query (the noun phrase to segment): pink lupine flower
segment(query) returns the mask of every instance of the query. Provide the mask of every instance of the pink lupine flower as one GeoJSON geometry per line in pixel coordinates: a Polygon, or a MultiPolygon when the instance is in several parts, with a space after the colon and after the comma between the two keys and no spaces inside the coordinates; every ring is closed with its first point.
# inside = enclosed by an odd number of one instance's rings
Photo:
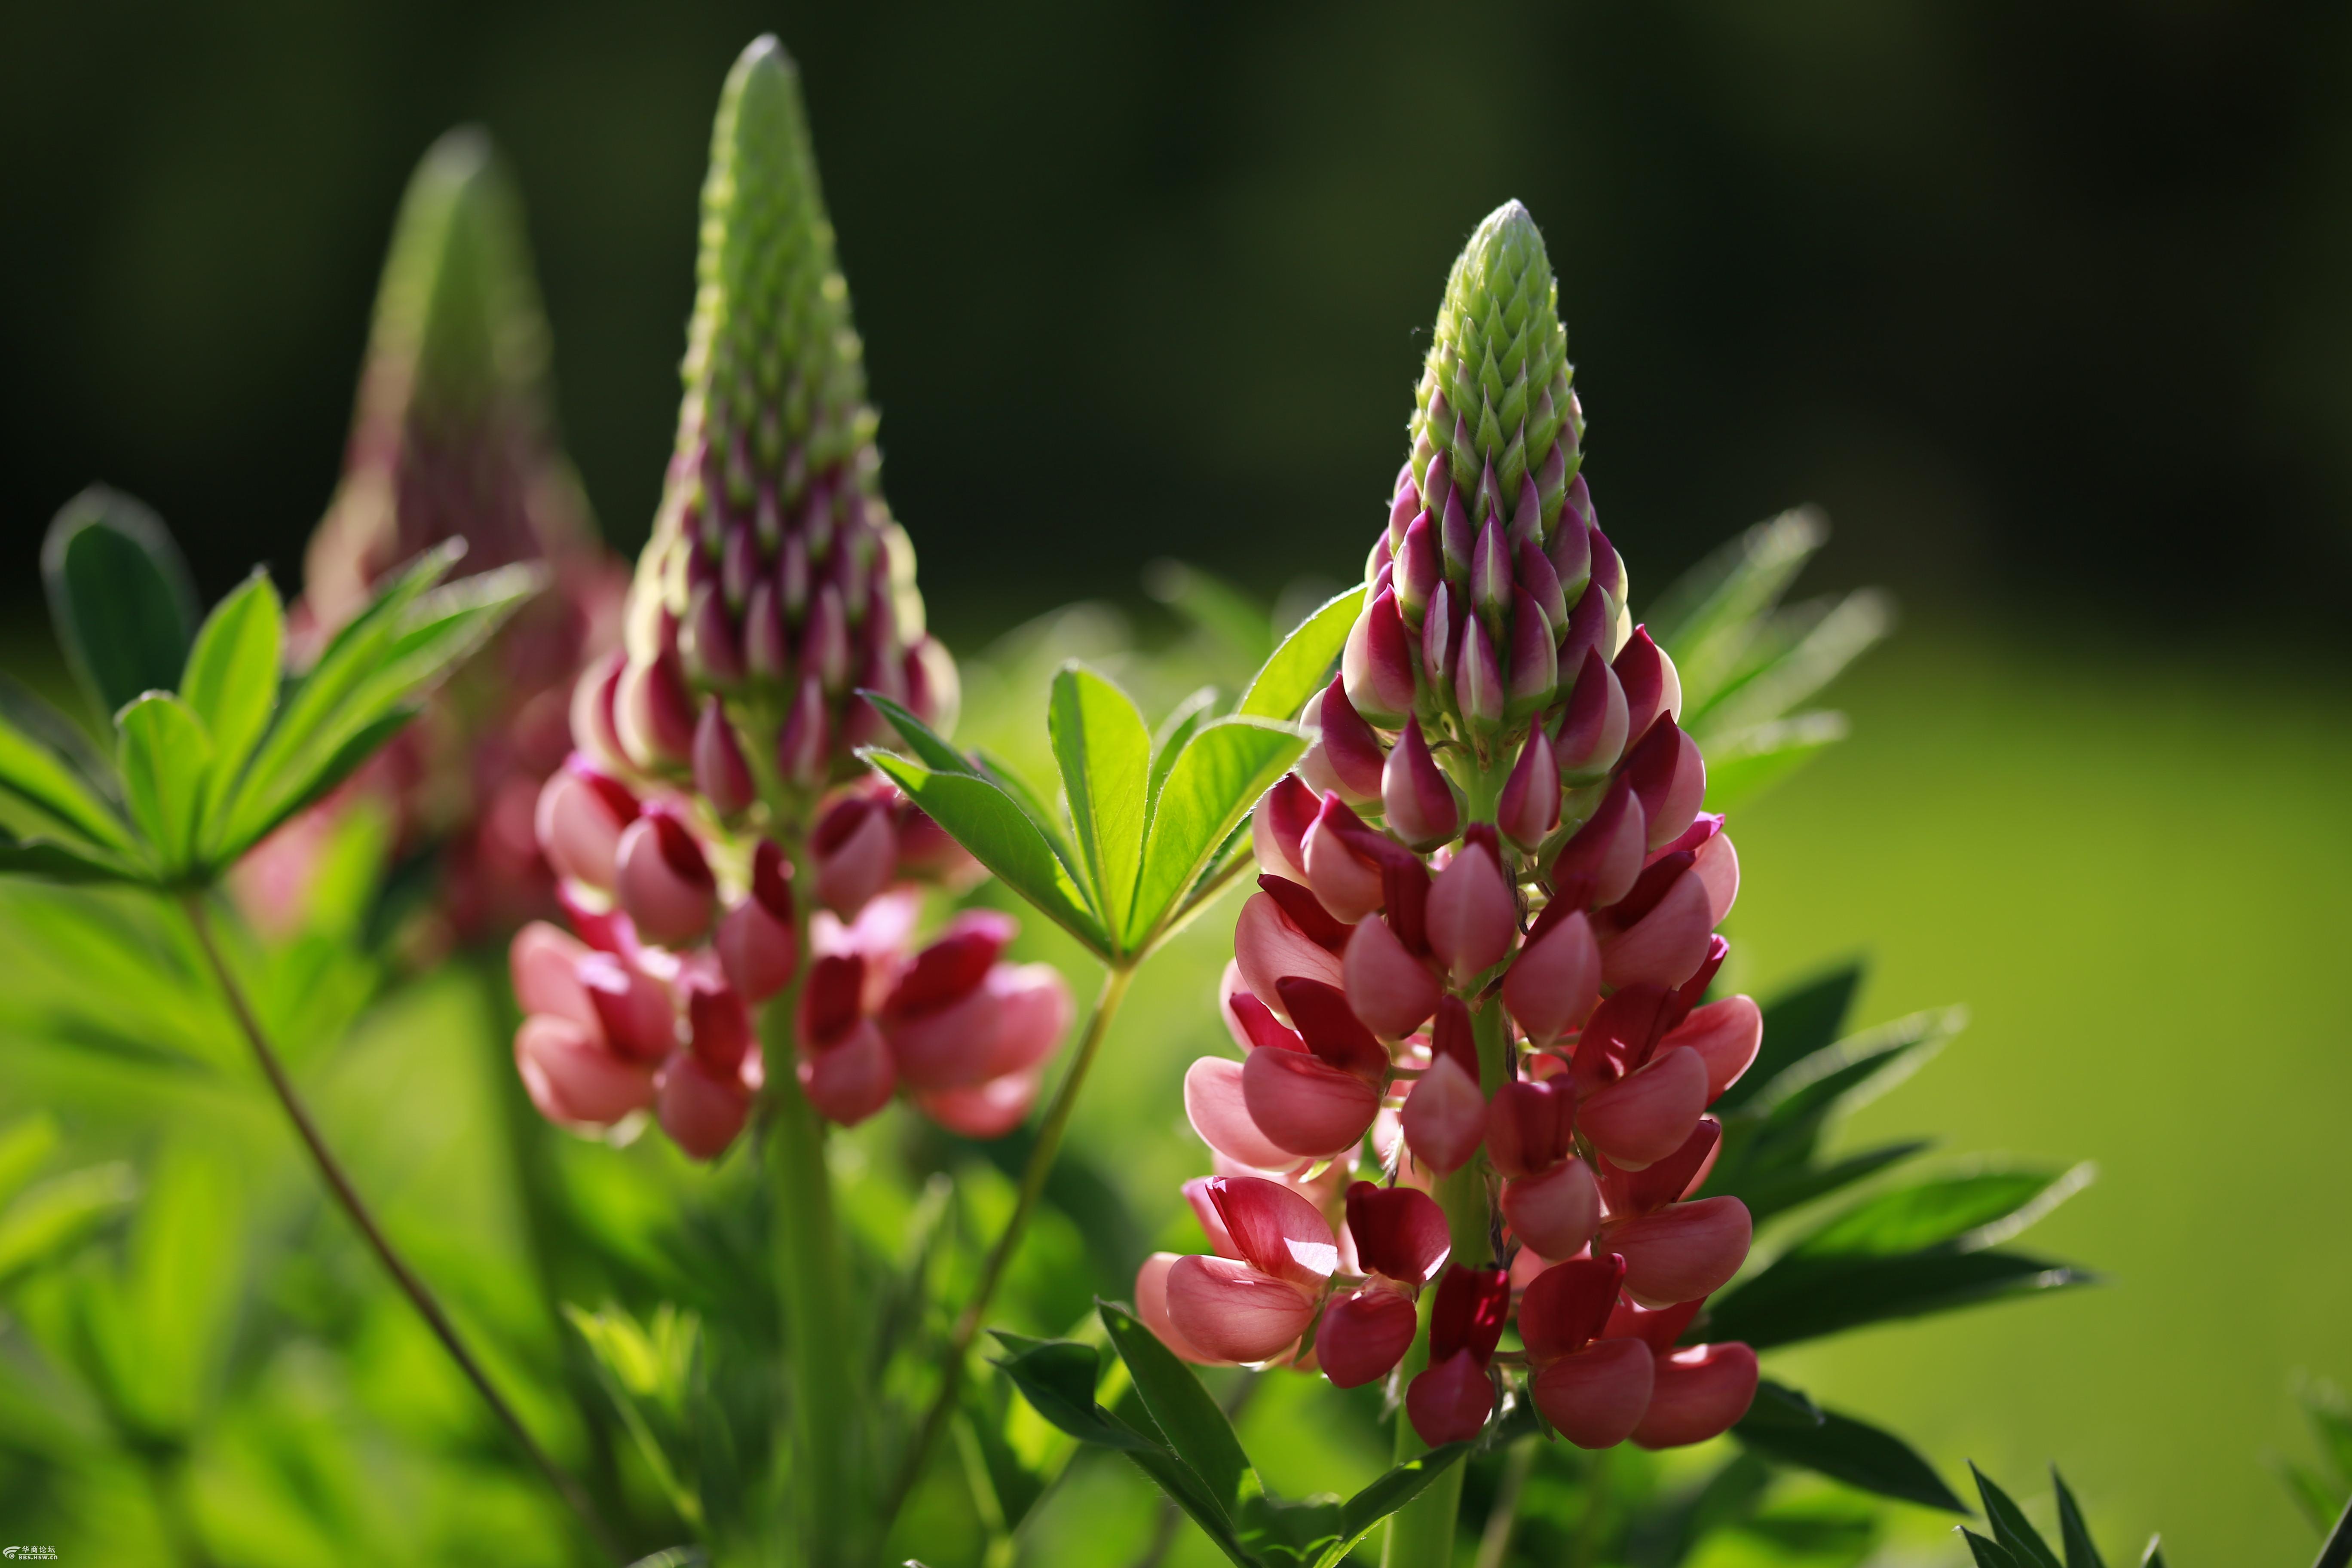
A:
{"type": "Polygon", "coordinates": [[[1251,1363],[1270,1360],[1294,1344],[1318,1313],[1323,1288],[1338,1266],[1337,1245],[1329,1224],[1303,1197],[1279,1184],[1250,1177],[1212,1179],[1207,1187],[1234,1251],[1230,1256],[1180,1258],[1167,1272],[1165,1292],[1169,1321],[1187,1343],[1217,1359],[1251,1363]]]}
{"type": "Polygon", "coordinates": [[[675,808],[654,802],[624,831],[615,848],[615,888],[621,904],[644,939],[668,947],[682,947],[699,940],[709,930],[716,909],[717,883],[696,837],[675,808]]]}
{"type": "Polygon", "coordinates": [[[898,850],[889,812],[884,802],[861,791],[845,795],[819,818],[810,839],[817,900],[843,919],[851,917],[888,885],[896,869],[898,850]]]}
{"type": "Polygon", "coordinates": [[[773,841],[762,838],[754,848],[751,880],[743,897],[722,914],[714,941],[715,951],[730,984],[750,1004],[763,1002],[785,988],[797,971],[800,956],[788,862],[773,841]]]}
{"type": "Polygon", "coordinates": [[[1581,418],[1556,321],[1509,313],[1549,287],[1539,236],[1516,204],[1489,217],[1456,266],[1414,413],[1412,449],[1366,566],[1367,595],[1333,681],[1308,704],[1313,739],[1295,774],[1266,793],[1252,826],[1263,876],[1240,916],[1218,1006],[1243,1059],[1203,1058],[1186,1075],[1186,1111],[1223,1171],[1257,1170],[1297,1182],[1354,1164],[1368,1131],[1388,1186],[1351,1186],[1343,1252],[1363,1273],[1286,1283],[1235,1234],[1209,1185],[1190,1188],[1219,1258],[1153,1261],[1138,1279],[1139,1310],[1184,1355],[1214,1361],[1295,1357],[1343,1386],[1380,1378],[1413,1338],[1415,1279],[1434,1259],[1390,1263],[1369,1218],[1373,1202],[1422,1211],[1440,1239],[1443,1214],[1489,1205],[1428,1307],[1432,1361],[1406,1393],[1407,1415],[1429,1443],[1475,1436],[1494,1408],[1493,1350],[1517,1284],[1527,1390],[1564,1436],[1586,1447],[1692,1442],[1727,1426],[1754,1391],[1753,1358],[1743,1346],[1677,1347],[1704,1298],[1738,1271],[1750,1242],[1748,1211],[1733,1198],[1701,1198],[1723,1131],[1706,1110],[1749,1068],[1760,1047],[1760,1014],[1748,998],[1706,999],[1729,950],[1716,930],[1738,897],[1740,866],[1720,815],[1704,813],[1706,762],[1680,724],[1681,682],[1671,658],[1630,616],[1625,563],[1599,526],[1581,465],[1581,418]],[[1513,363],[1509,409],[1492,405],[1483,367],[1499,354],[1513,363]]]}
{"type": "Polygon", "coordinates": [[[583,754],[575,752],[556,773],[550,775],[536,800],[535,832],[549,864],[556,874],[607,894],[615,887],[617,848],[622,833],[639,816],[640,805],[627,787],[595,767],[583,754]]]}

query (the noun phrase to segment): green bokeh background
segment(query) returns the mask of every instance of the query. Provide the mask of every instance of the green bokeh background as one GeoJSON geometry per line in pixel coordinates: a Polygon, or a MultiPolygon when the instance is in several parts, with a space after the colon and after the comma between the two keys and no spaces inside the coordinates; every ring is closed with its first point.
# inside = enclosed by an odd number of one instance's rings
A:
{"type": "MultiPolygon", "coordinates": [[[[2054,1457],[2111,1542],[2164,1529],[2176,1564],[2303,1562],[2313,1544],[2265,1458],[2308,1451],[2290,1393],[2298,1369],[2352,1383],[2352,1023],[2343,995],[2352,728],[2346,639],[2352,27],[2335,7],[2107,5],[1471,6],[1439,27],[1412,7],[1240,8],[622,6],[19,7],[0,24],[0,524],[10,668],[42,665],[31,561],[47,511],[95,473],[148,496],[175,522],[210,593],[263,556],[289,572],[331,484],[381,247],[409,163],[448,122],[483,118],[515,156],[545,271],[566,426],[611,537],[640,539],[669,440],[706,118],[729,57],[752,31],[778,26],[808,65],[813,118],[883,409],[891,491],[916,534],[934,612],[966,654],[1051,603],[1103,595],[1165,631],[1136,587],[1144,562],[1176,553],[1271,597],[1296,575],[1350,575],[1394,461],[1418,348],[1451,250],[1487,205],[1521,195],[1550,233],[1589,412],[1594,489],[1641,595],[1748,519],[1801,499],[1827,502],[1841,529],[1819,583],[1890,582],[1912,620],[1836,690],[1854,736],[1734,823],[1747,879],[1731,928],[1743,983],[1760,991],[1866,952],[1862,1022],[1960,1001],[1973,1026],[1848,1131],[2100,1167],[2033,1239],[2107,1276],[2098,1289],[1856,1336],[1785,1360],[1798,1382],[1912,1436],[1951,1476],[1968,1456],[2021,1488],[2054,1457]]],[[[324,1109],[428,1274],[462,1279],[513,1234],[483,1154],[500,1044],[463,984],[445,979],[341,1046],[324,1109]]],[[[1202,1168],[1176,1095],[1184,1063],[1212,1044],[1222,924],[1208,920],[1140,984],[1076,1131],[1152,1226],[1180,1220],[1172,1184],[1202,1168]]],[[[290,1145],[255,1103],[15,1048],[0,1054],[0,1115],[54,1103],[102,1151],[200,1107],[257,1193],[304,1193],[290,1145]]],[[[372,1385],[431,1390],[444,1373],[334,1226],[298,1195],[265,1263],[288,1291],[335,1271],[377,1316],[361,1364],[288,1366],[279,1394],[326,1423],[372,1385]]],[[[1277,1486],[1344,1485],[1378,1463],[1332,1439],[1309,1388],[1274,1379],[1248,1419],[1277,1486]]],[[[1150,1520],[1129,1477],[1099,1466],[1059,1503],[1049,1561],[1125,1561],[1150,1520]]],[[[1034,660],[1007,688],[978,683],[974,723],[1006,736],[1036,715],[1034,660]]],[[[416,1526],[421,1493],[354,1483],[354,1532],[416,1526]]],[[[457,1304],[493,1338],[542,1332],[493,1277],[457,1304]]],[[[431,1506],[493,1538],[516,1499],[433,1494],[431,1506]]],[[[1938,1521],[1915,1517],[1900,1551],[1957,1563],[1938,1521]]],[[[135,1521],[87,1560],[143,1561],[135,1521]]],[[[1074,647],[1118,641],[1092,622],[1057,634],[1074,647]]],[[[19,1000],[52,980],[14,965],[19,1000]]]]}

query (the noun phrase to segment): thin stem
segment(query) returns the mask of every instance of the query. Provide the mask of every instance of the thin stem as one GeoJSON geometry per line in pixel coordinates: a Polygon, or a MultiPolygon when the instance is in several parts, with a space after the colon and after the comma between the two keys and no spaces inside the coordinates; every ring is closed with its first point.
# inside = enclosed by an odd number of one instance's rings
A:
{"type": "Polygon", "coordinates": [[[1131,966],[1115,965],[1108,968],[1070,1065],[1055,1094],[1025,1164],[1013,1212],[986,1260],[972,1296],[955,1322],[942,1361],[940,1386],[908,1450],[880,1517],[887,1531],[911,1490],[959,1394],[968,1352],[1039,1198],[1090,1068],[1132,977],[1131,966]]]}
{"type": "Polygon", "coordinates": [[[578,1482],[552,1460],[492,1383],[430,1290],[394,1248],[329,1146],[268,1040],[217,943],[199,893],[190,892],[181,904],[208,963],[252,1052],[331,1191],[386,1271],[533,1466],[572,1510],[602,1554],[616,1562],[623,1558],[619,1547],[578,1482]]]}
{"type": "Polygon", "coordinates": [[[1536,1456],[1536,1438],[1523,1437],[1509,1447],[1499,1485],[1483,1532],[1475,1568],[1502,1568],[1507,1560],[1521,1498],[1536,1456]]]}

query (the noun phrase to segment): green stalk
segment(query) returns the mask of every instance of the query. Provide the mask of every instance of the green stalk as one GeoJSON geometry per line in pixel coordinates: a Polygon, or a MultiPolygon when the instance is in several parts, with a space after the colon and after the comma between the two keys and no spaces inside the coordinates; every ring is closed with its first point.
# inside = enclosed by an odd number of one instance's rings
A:
{"type": "Polygon", "coordinates": [[[851,1375],[857,1360],[847,1330],[845,1266],[824,1152],[825,1126],[808,1101],[791,1066],[797,1059],[793,1030],[798,988],[796,984],[768,1004],[762,1017],[763,1053],[770,1068],[764,1142],[774,1205],[776,1257],[786,1362],[791,1373],[792,1494],[798,1500],[803,1560],[814,1568],[847,1568],[853,1560],[847,1524],[863,1517],[853,1459],[860,1450],[860,1402],[851,1375]]]}
{"type": "Polygon", "coordinates": [[[619,1562],[623,1553],[580,1484],[549,1456],[489,1378],[429,1289],[393,1245],[327,1142],[269,1041],[216,941],[201,893],[188,892],[180,901],[204,957],[257,1061],[328,1187],[397,1288],[407,1297],[445,1350],[532,1465],[572,1510],[604,1557],[619,1562]]]}
{"type": "Polygon", "coordinates": [[[881,1512],[881,1529],[887,1533],[913,1488],[960,1393],[969,1350],[1037,1203],[1074,1111],[1078,1094],[1132,978],[1131,962],[1108,967],[1072,1060],[1047,1110],[1025,1165],[1013,1212],[985,1262],[974,1292],[957,1320],[942,1354],[940,1388],[908,1448],[881,1512]]]}
{"type": "MultiPolygon", "coordinates": [[[[1457,1463],[1388,1521],[1381,1568],[1451,1568],[1464,1467],[1457,1463]]],[[[1491,1266],[1491,1225],[1483,1154],[1437,1182],[1434,1195],[1447,1216],[1453,1245],[1451,1261],[1473,1268],[1491,1266]]],[[[1423,1291],[1420,1328],[1397,1375],[1401,1389],[1428,1364],[1429,1323],[1437,1291],[1433,1289],[1423,1291]]],[[[1393,1460],[1402,1464],[1428,1451],[1402,1408],[1397,1413],[1393,1460]]]]}

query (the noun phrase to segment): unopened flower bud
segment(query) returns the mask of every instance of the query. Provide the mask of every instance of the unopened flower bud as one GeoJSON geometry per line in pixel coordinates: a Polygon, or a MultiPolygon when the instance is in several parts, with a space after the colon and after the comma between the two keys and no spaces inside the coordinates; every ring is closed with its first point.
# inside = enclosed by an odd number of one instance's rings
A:
{"type": "Polygon", "coordinates": [[[1324,1310],[1315,1342],[1317,1363],[1335,1388],[1355,1388],[1382,1378],[1401,1362],[1418,1329],[1418,1317],[1412,1300],[1393,1289],[1372,1283],[1334,1299],[1324,1310]]]}
{"type": "Polygon", "coordinates": [[[649,1065],[662,1061],[677,1044],[677,1025],[672,1000],[661,984],[635,964],[614,954],[593,951],[577,960],[575,973],[595,1012],[605,1041],[620,1055],[649,1065]]]}
{"type": "Polygon", "coordinates": [[[895,1069],[881,1034],[870,1019],[860,1019],[831,1045],[812,1054],[803,1053],[795,1070],[803,1092],[819,1113],[841,1126],[855,1126],[887,1106],[897,1089],[895,1069]]]}
{"type": "Polygon", "coordinates": [[[651,659],[633,660],[624,669],[615,694],[615,727],[624,750],[636,766],[652,773],[684,765],[689,759],[695,726],[695,712],[673,645],[651,659]]]}
{"type": "Polygon", "coordinates": [[[823,689],[814,674],[804,674],[793,705],[780,731],[777,746],[779,772],[787,783],[803,790],[821,788],[829,773],[833,729],[823,689]]]}
{"type": "Polygon", "coordinates": [[[1532,539],[1517,544],[1515,555],[1515,579],[1517,586],[1538,606],[1555,647],[1568,626],[1569,605],[1556,570],[1549,558],[1532,539]]]}
{"type": "Polygon", "coordinates": [[[1411,465],[1409,461],[1401,471],[1393,493],[1387,528],[1383,539],[1392,555],[1402,552],[1404,538],[1410,522],[1423,510],[1420,493],[1412,478],[1411,465]]]}
{"type": "Polygon", "coordinates": [[[615,723],[617,691],[626,661],[625,656],[617,650],[594,662],[583,672],[574,685],[569,711],[570,728],[575,748],[598,768],[611,772],[629,765],[615,723]]]}
{"type": "Polygon", "coordinates": [[[1702,1443],[1725,1432],[1747,1415],[1759,1383],[1756,1352],[1744,1343],[1731,1342],[1685,1347],[1654,1356],[1654,1387],[1643,1415],[1630,1436],[1637,1446],[1653,1449],[1702,1443]]]}
{"type": "Polygon", "coordinates": [[[1381,869],[1360,857],[1351,846],[1351,838],[1366,836],[1370,831],[1335,793],[1326,796],[1303,836],[1306,882],[1327,910],[1339,921],[1352,925],[1378,910],[1384,897],[1381,869]]]}
{"type": "Polygon", "coordinates": [[[1548,1046],[1581,1024],[1599,999],[1601,973],[1601,955],[1587,918],[1580,910],[1539,921],[1503,978],[1502,1000],[1532,1045],[1548,1046]]]}
{"type": "Polygon", "coordinates": [[[1556,889],[1580,879],[1590,888],[1592,902],[1610,905],[1625,897],[1641,873],[1647,841],[1645,818],[1629,781],[1622,775],[1611,786],[1591,816],[1566,843],[1554,863],[1551,880],[1556,889]]]}
{"type": "Polygon", "coordinates": [[[1476,534],[1457,490],[1450,491],[1442,510],[1433,513],[1439,520],[1442,562],[1445,579],[1457,589],[1465,588],[1468,582],[1476,534]]]}
{"type": "Polygon", "coordinates": [[[1550,626],[1536,600],[1524,590],[1514,588],[1505,717],[1511,721],[1526,718],[1549,707],[1555,697],[1559,678],[1556,647],[1550,626]]]}
{"type": "Polygon", "coordinates": [[[1458,827],[1459,813],[1452,785],[1431,754],[1417,719],[1404,721],[1402,734],[1385,760],[1381,791],[1388,827],[1414,849],[1426,850],[1454,838],[1458,827]]]}
{"type": "Polygon", "coordinates": [[[1605,1222],[1598,1246],[1623,1255],[1627,1269],[1624,1289],[1638,1303],[1654,1308],[1706,1297],[1730,1281],[1747,1258],[1753,1230],[1748,1209],[1738,1198],[1727,1196],[1675,1204],[1627,1220],[1605,1222]]]}
{"type": "Polygon", "coordinates": [[[709,928],[716,900],[716,882],[702,850],[690,829],[670,807],[654,804],[623,833],[616,850],[616,888],[620,902],[643,939],[663,946],[682,947],[698,940],[709,928]]]}
{"type": "Polygon", "coordinates": [[[1667,716],[1658,721],[1627,756],[1624,771],[1643,805],[1649,849],[1662,848],[1684,833],[1694,821],[1705,796],[1706,778],[1704,761],[1696,743],[1667,716]]]}
{"type": "Polygon", "coordinates": [[[1555,750],[1564,779],[1573,784],[1591,783],[1606,775],[1622,754],[1628,733],[1628,709],[1617,677],[1597,648],[1587,651],[1555,733],[1555,750]]]}
{"type": "Polygon", "coordinates": [[[1433,1014],[1441,993],[1441,984],[1427,964],[1404,946],[1382,917],[1364,919],[1352,931],[1343,959],[1345,989],[1352,1010],[1376,1034],[1393,1039],[1409,1035],[1433,1014]]]}
{"type": "Polygon", "coordinates": [[[1451,970],[1455,984],[1465,986],[1507,956],[1517,930],[1517,901],[1490,847],[1475,840],[1465,843],[1433,884],[1427,903],[1428,937],[1433,954],[1451,970]]]}
{"type": "Polygon", "coordinates": [[[1537,1405],[1559,1434],[1580,1448],[1600,1449],[1614,1447],[1633,1435],[1651,1400],[1654,1378],[1653,1359],[1646,1346],[1629,1340],[1602,1340],[1546,1365],[1530,1383],[1537,1405]]]}
{"type": "Polygon", "coordinates": [[[762,838],[755,847],[750,888],[745,898],[722,915],[713,945],[730,984],[749,1002],[762,1002],[783,989],[797,970],[799,955],[789,877],[789,864],[773,842],[762,838]]]}
{"type": "MultiPolygon", "coordinates": [[[[1547,554],[1559,581],[1565,604],[1573,605],[1580,602],[1591,577],[1592,558],[1590,531],[1581,521],[1573,520],[1571,505],[1555,528],[1547,554]]],[[[1581,474],[1569,487],[1569,497],[1576,498],[1583,482],[1581,474]]]]}
{"type": "Polygon", "coordinates": [[[755,785],[733,729],[726,716],[719,697],[706,698],[702,715],[698,721],[692,757],[696,791],[720,818],[733,818],[748,808],[755,797],[755,785]]]}
{"type": "Polygon", "coordinates": [[[1304,837],[1322,806],[1316,792],[1296,773],[1286,773],[1261,799],[1252,816],[1252,838],[1255,857],[1262,871],[1306,885],[1304,837]]]}
{"type": "Polygon", "coordinates": [[[748,1118],[752,1096],[737,1077],[711,1066],[696,1054],[681,1053],[674,1057],[661,1074],[656,1112],[665,1132],[691,1158],[706,1162],[717,1159],[736,1140],[748,1118]]]}
{"type": "Polygon", "coordinates": [[[541,786],[533,823],[540,847],[557,875],[608,893],[614,887],[617,850],[622,832],[638,816],[639,804],[626,787],[593,766],[577,752],[541,786]]]}
{"type": "Polygon", "coordinates": [[[1502,1214],[1519,1241],[1540,1256],[1555,1259],[1573,1257],[1592,1238],[1601,1218],[1601,1196],[1591,1169],[1580,1159],[1567,1159],[1543,1172],[1509,1178],[1503,1184],[1499,1201],[1502,1214]]]}
{"type": "Polygon", "coordinates": [[[1413,654],[1392,588],[1375,596],[1351,627],[1342,653],[1341,678],[1346,693],[1356,710],[1372,723],[1387,728],[1402,722],[1413,706],[1413,654]]]}
{"type": "Polygon", "coordinates": [[[1592,1146],[1612,1163],[1627,1170],[1640,1170],[1675,1152],[1688,1139],[1705,1110],[1707,1081],[1706,1066],[1695,1051],[1681,1047],[1658,1053],[1644,1068],[1594,1093],[1579,1107],[1577,1124],[1592,1146]]]}
{"type": "Polygon", "coordinates": [[[745,676],[745,658],[734,622],[719,584],[707,582],[693,589],[680,630],[679,649],[684,668],[703,688],[730,689],[740,684],[745,676]]]}
{"type": "Polygon", "coordinates": [[[1503,835],[1523,849],[1531,852],[1557,827],[1560,818],[1561,787],[1552,743],[1540,726],[1531,729],[1497,802],[1497,825],[1503,835]]]}
{"type": "Polygon", "coordinates": [[[1363,720],[1348,699],[1343,682],[1336,677],[1331,684],[1308,700],[1299,722],[1316,737],[1298,765],[1299,775],[1317,792],[1337,792],[1352,806],[1380,802],[1385,751],[1371,726],[1363,720]]]}
{"type": "Polygon", "coordinates": [[[709,1069],[722,1076],[740,1076],[742,1064],[752,1045],[752,1026],[744,999],[715,974],[690,974],[684,980],[689,1048],[709,1069]]]}
{"type": "Polygon", "coordinates": [[[1473,616],[1464,626],[1461,646],[1453,674],[1454,701],[1475,733],[1489,735],[1503,725],[1508,695],[1504,676],[1494,642],[1482,621],[1473,616]]]}
{"type": "Polygon", "coordinates": [[[1415,1084],[1400,1115],[1403,1134],[1415,1158],[1441,1174],[1459,1169],[1475,1153],[1484,1136],[1486,1103],[1475,1078],[1450,1056],[1438,1056],[1415,1084]]]}
{"type": "Polygon", "coordinates": [[[1487,1107],[1486,1148],[1496,1170],[1506,1177],[1528,1177],[1550,1169],[1572,1152],[1576,1100],[1573,1086],[1565,1080],[1536,1082],[1522,1079],[1504,1083],[1487,1107]]]}
{"type": "Polygon", "coordinates": [[[1477,535],[1472,560],[1468,589],[1469,603],[1473,612],[1491,628],[1497,627],[1510,605],[1514,585],[1512,582],[1512,552],[1499,520],[1489,515],[1477,535]]]}
{"type": "Polygon", "coordinates": [[[1622,649],[1618,652],[1612,665],[1625,695],[1629,716],[1629,731],[1637,741],[1647,733],[1652,724],[1660,717],[1678,715],[1682,705],[1679,676],[1670,658],[1654,643],[1645,626],[1637,626],[1622,649]]]}
{"type": "Polygon", "coordinates": [[[1430,602],[1443,582],[1443,563],[1434,521],[1424,512],[1413,519],[1405,531],[1391,581],[1397,603],[1407,629],[1417,630],[1422,626],[1430,602]]]}

